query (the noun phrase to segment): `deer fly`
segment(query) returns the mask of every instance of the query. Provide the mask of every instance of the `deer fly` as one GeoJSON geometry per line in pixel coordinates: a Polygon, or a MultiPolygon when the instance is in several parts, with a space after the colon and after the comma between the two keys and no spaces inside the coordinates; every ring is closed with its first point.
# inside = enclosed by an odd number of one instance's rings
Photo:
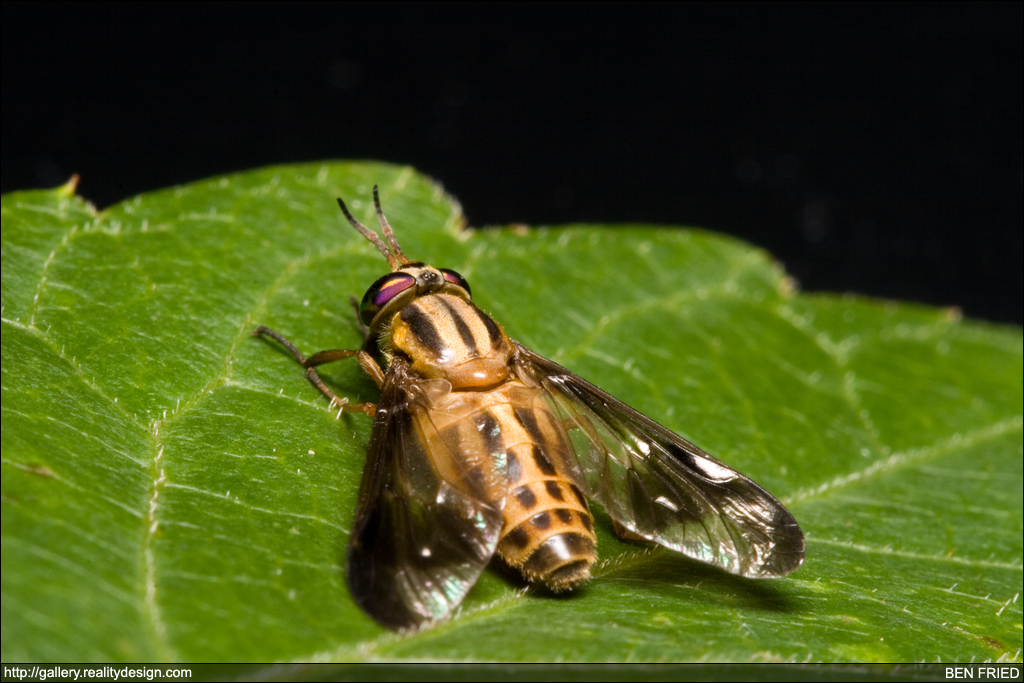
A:
{"type": "Polygon", "coordinates": [[[798,568],[806,554],[804,536],[796,520],[781,503],[752,480],[568,370],[509,338],[500,324],[473,303],[469,283],[455,271],[407,259],[383,213],[376,185],[373,194],[381,236],[355,219],[341,199],[337,200],[348,222],[380,251],[392,270],[370,286],[356,310],[365,338],[361,350],[324,350],[307,357],[279,333],[259,325],[252,334],[273,337],[302,364],[310,381],[341,411],[363,412],[374,419],[348,552],[347,579],[353,599],[372,618],[393,630],[415,629],[452,614],[495,554],[529,580],[559,593],[585,583],[598,554],[588,499],[603,505],[621,538],[651,541],[734,574],[749,578],[782,577],[798,568]],[[352,404],[336,395],[321,381],[315,367],[353,356],[380,389],[379,403],[352,404]]]}

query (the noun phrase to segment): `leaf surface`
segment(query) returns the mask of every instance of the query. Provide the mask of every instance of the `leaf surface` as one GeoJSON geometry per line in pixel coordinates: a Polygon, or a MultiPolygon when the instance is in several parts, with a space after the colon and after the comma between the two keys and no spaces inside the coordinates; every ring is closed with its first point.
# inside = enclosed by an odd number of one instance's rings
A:
{"type": "MultiPolygon", "coordinates": [[[[587,226],[462,232],[459,206],[430,180],[409,169],[368,162],[267,168],[146,194],[97,213],[66,189],[8,194],[2,202],[2,652],[4,661],[124,661],[417,660],[498,661],[965,661],[1021,659],[1022,503],[1022,331],[961,320],[946,311],[847,296],[797,294],[770,256],[737,240],[701,231],[632,226],[587,226]],[[259,323],[279,331],[304,351],[358,347],[361,339],[349,302],[388,269],[379,253],[342,221],[333,198],[343,196],[358,218],[373,225],[370,189],[375,182],[406,254],[466,275],[478,304],[505,326],[510,336],[592,381],[752,477],[786,503],[808,535],[807,558],[801,570],[784,579],[753,581],[733,577],[665,551],[616,539],[606,516],[597,510],[600,561],[593,582],[565,597],[531,590],[498,569],[488,570],[453,619],[418,633],[387,633],[355,607],[344,584],[344,560],[370,427],[368,417],[334,414],[288,354],[249,333],[259,323]]],[[[375,402],[377,389],[353,362],[339,362],[322,373],[338,395],[375,402]]]]}

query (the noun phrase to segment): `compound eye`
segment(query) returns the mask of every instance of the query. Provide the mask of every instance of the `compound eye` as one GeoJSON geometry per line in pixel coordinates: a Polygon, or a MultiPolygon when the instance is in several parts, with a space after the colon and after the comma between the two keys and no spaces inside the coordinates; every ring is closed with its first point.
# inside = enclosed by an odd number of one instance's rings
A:
{"type": "Polygon", "coordinates": [[[452,270],[442,268],[440,271],[447,282],[454,284],[462,288],[471,296],[471,291],[468,282],[458,273],[452,270]]]}
{"type": "Polygon", "coordinates": [[[408,273],[396,272],[384,276],[377,280],[366,292],[360,305],[360,316],[365,325],[369,325],[380,309],[401,293],[416,285],[416,278],[408,273]]]}

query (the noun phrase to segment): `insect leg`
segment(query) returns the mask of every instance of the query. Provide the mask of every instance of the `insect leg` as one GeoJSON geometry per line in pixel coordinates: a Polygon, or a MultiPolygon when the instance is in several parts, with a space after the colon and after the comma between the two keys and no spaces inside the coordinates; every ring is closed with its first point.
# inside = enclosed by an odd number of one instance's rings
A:
{"type": "Polygon", "coordinates": [[[369,334],[368,329],[361,319],[358,299],[354,296],[350,296],[350,303],[354,310],[357,323],[362,333],[364,338],[369,334]]]}
{"type": "Polygon", "coordinates": [[[276,340],[290,352],[306,369],[307,378],[331,401],[331,405],[339,407],[339,417],[341,412],[363,412],[369,416],[375,416],[377,406],[373,403],[350,404],[346,398],[337,397],[323,382],[313,367],[322,364],[355,356],[359,361],[361,366],[380,387],[383,383],[383,374],[370,355],[362,351],[344,350],[331,350],[318,352],[307,359],[294,345],[280,334],[264,326],[260,325],[251,332],[255,336],[266,335],[276,340]]]}
{"type": "Polygon", "coordinates": [[[384,375],[380,368],[369,354],[361,350],[333,349],[316,352],[303,362],[303,366],[310,369],[316,366],[351,357],[356,357],[364,371],[372,378],[379,388],[383,387],[384,375]]]}
{"type": "Polygon", "coordinates": [[[639,541],[651,543],[650,539],[648,539],[633,532],[628,529],[616,520],[613,519],[613,528],[617,537],[624,540],[635,541],[639,541]]]}

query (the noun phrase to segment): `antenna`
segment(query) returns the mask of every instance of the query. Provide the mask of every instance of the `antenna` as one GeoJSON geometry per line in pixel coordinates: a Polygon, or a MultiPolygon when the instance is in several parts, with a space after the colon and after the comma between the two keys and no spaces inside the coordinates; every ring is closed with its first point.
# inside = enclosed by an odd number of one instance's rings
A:
{"type": "Polygon", "coordinates": [[[391,227],[388,223],[383,213],[379,197],[378,186],[375,184],[373,188],[373,195],[378,221],[383,233],[395,255],[403,265],[410,263],[409,259],[403,253],[394,235],[391,227]]]}
{"type": "MultiPolygon", "coordinates": [[[[397,271],[402,263],[396,255],[392,254],[382,240],[376,233],[360,222],[353,216],[342,199],[338,196],[337,201],[343,213],[350,224],[369,241],[374,244],[377,248],[387,260],[392,271],[397,271]]],[[[394,239],[392,234],[391,239],[394,239]]]]}

